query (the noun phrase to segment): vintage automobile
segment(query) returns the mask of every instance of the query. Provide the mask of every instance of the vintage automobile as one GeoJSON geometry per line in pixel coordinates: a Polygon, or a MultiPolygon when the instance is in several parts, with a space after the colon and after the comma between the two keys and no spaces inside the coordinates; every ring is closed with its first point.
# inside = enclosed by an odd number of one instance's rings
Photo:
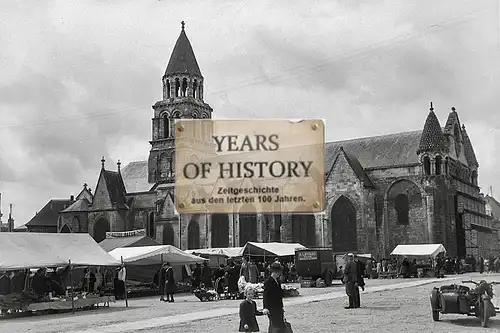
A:
{"type": "Polygon", "coordinates": [[[430,298],[433,320],[438,322],[440,314],[462,314],[470,316],[474,316],[480,319],[482,327],[487,327],[488,323],[490,317],[494,317],[498,313],[500,313],[499,308],[494,306],[492,302],[493,295],[493,285],[500,284],[499,282],[488,282],[481,280],[480,282],[472,281],[462,281],[462,283],[467,283],[476,285],[472,289],[464,285],[446,285],[439,288],[435,287],[431,293],[430,298]]]}

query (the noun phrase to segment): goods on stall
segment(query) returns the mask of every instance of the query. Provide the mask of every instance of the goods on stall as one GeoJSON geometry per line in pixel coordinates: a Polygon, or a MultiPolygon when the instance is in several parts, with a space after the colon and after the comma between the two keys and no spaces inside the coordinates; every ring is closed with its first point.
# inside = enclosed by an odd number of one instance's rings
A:
{"type": "Polygon", "coordinates": [[[201,301],[203,302],[208,301],[214,301],[218,299],[218,293],[213,290],[203,288],[205,287],[202,287],[195,289],[193,292],[196,297],[201,301]]]}

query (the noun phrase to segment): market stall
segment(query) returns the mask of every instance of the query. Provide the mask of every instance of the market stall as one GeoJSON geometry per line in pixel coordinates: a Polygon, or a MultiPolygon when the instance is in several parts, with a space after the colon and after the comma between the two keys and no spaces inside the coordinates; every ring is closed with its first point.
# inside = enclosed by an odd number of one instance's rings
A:
{"type": "MultiPolygon", "coordinates": [[[[67,309],[75,309],[102,304],[108,305],[116,300],[111,296],[89,293],[75,293],[72,275],[73,268],[80,266],[101,266],[106,267],[119,266],[120,262],[109,255],[87,234],[80,234],[60,233],[56,234],[40,233],[0,233],[0,271],[6,272],[10,275],[4,274],[3,278],[10,283],[11,287],[16,284],[18,288],[11,288],[11,292],[0,297],[0,306],[2,312],[13,311],[39,311],[67,309]],[[48,288],[46,293],[36,293],[36,288],[30,289],[30,269],[37,268],[41,269],[33,277],[33,281],[36,279],[51,282],[50,277],[42,275],[46,267],[59,268],[66,267],[61,270],[69,273],[69,286],[56,297],[48,288]],[[24,285],[19,288],[19,278],[24,280],[24,285]]],[[[59,284],[59,289],[63,288],[59,284]]]]}
{"type": "Polygon", "coordinates": [[[417,271],[417,276],[421,277],[428,276],[432,276],[433,260],[438,256],[443,256],[446,252],[445,247],[441,244],[411,244],[407,245],[398,245],[391,253],[392,256],[397,256],[401,258],[414,259],[415,264],[412,264],[417,271]]]}
{"type": "Polygon", "coordinates": [[[281,243],[273,242],[267,243],[247,242],[245,246],[239,252],[240,256],[258,257],[265,260],[267,258],[272,260],[276,257],[295,257],[295,249],[305,249],[306,247],[298,243],[281,243]]]}
{"type": "MultiPolygon", "coordinates": [[[[128,266],[145,267],[155,266],[159,268],[164,263],[170,263],[173,267],[178,266],[184,266],[190,274],[189,265],[203,262],[209,260],[204,258],[187,253],[171,245],[160,245],[158,246],[124,247],[115,249],[109,252],[110,255],[116,259],[121,261],[128,266]]],[[[134,283],[130,281],[127,281],[128,289],[126,295],[130,293],[141,295],[151,290],[151,285],[143,283],[134,283]]],[[[176,274],[176,280],[179,281],[181,275],[181,270],[174,269],[174,274],[176,274]]],[[[185,287],[186,291],[191,289],[189,285],[183,286],[182,285],[177,288],[183,290],[181,287],[185,287]]],[[[151,276],[151,280],[153,280],[153,276],[151,276]]]]}
{"type": "Polygon", "coordinates": [[[184,252],[202,257],[209,260],[209,266],[212,268],[218,268],[221,264],[225,265],[227,263],[228,259],[232,259],[239,258],[242,247],[234,247],[232,248],[217,248],[195,249],[187,250],[184,252]]]}

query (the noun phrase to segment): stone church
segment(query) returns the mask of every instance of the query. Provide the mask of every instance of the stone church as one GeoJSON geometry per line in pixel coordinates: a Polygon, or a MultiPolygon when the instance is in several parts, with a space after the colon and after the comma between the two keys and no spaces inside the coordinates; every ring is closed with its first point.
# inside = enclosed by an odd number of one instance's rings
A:
{"type": "Polygon", "coordinates": [[[297,242],[307,246],[331,247],[335,252],[353,251],[373,254],[378,257],[387,256],[397,244],[442,243],[451,256],[485,255],[492,251],[498,251],[498,227],[485,212],[485,200],[478,186],[478,164],[471,141],[454,108],[450,112],[443,128],[431,107],[422,129],[416,131],[327,143],[325,158],[326,168],[325,185],[327,208],[324,214],[308,215],[281,214],[220,214],[176,215],[174,208],[174,153],[175,147],[173,125],[176,118],[211,118],[213,110],[204,100],[204,79],[182,23],[182,30],[175,45],[162,80],[163,98],[153,105],[151,148],[148,161],[132,162],[122,169],[120,163],[111,171],[102,158],[100,174],[93,194],[86,186],[77,197],[70,200],[53,223],[58,232],[87,232],[98,241],[104,239],[107,231],[127,231],[146,228],[148,235],[163,244],[171,244],[183,249],[243,246],[247,241],[268,242],[297,242]]]}

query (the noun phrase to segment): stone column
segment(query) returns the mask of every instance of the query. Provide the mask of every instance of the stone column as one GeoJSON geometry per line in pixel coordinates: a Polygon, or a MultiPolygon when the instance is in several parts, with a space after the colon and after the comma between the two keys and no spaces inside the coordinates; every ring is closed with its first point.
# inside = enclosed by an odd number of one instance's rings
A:
{"type": "Polygon", "coordinates": [[[171,98],[175,97],[176,87],[176,82],[175,78],[170,78],[170,96],[171,98]]]}
{"type": "Polygon", "coordinates": [[[211,215],[207,213],[208,214],[204,214],[205,216],[205,222],[207,231],[206,233],[205,248],[211,248],[212,232],[212,222],[211,215]]]}
{"type": "Polygon", "coordinates": [[[434,233],[434,204],[433,197],[431,194],[427,194],[426,197],[426,206],[427,224],[429,239],[429,243],[433,244],[435,240],[434,233]]]}
{"type": "Polygon", "coordinates": [[[283,227],[281,233],[281,242],[285,243],[289,243],[292,242],[292,224],[291,215],[289,214],[286,214],[282,215],[282,225],[283,227]]]}
{"type": "Polygon", "coordinates": [[[229,236],[229,247],[236,247],[236,245],[235,240],[233,235],[234,235],[235,214],[228,214],[229,226],[228,230],[229,236]]]}
{"type": "Polygon", "coordinates": [[[390,251],[388,242],[389,240],[389,229],[388,208],[388,199],[386,198],[384,199],[383,218],[383,238],[382,242],[383,246],[383,250],[384,256],[388,257],[389,255],[389,251],[390,251]]]}
{"type": "Polygon", "coordinates": [[[433,156],[430,160],[430,173],[431,175],[435,175],[436,173],[436,162],[434,157],[433,156]]]}
{"type": "Polygon", "coordinates": [[[188,86],[186,92],[186,96],[188,97],[192,97],[193,95],[193,79],[188,79],[188,86]]]}

